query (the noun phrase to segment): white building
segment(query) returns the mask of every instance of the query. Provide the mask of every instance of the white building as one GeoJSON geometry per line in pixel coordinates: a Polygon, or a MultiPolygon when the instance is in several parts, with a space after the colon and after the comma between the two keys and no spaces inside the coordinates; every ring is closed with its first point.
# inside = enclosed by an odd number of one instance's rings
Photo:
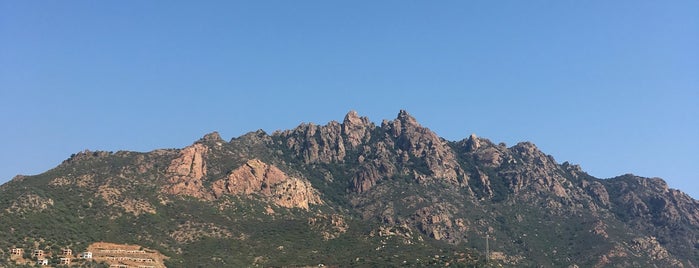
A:
{"type": "Polygon", "coordinates": [[[60,264],[69,264],[71,263],[71,259],[69,258],[60,258],[60,264]]]}
{"type": "Polygon", "coordinates": [[[92,252],[83,252],[80,254],[80,258],[87,259],[92,259],[93,255],[92,257],[92,252]]]}

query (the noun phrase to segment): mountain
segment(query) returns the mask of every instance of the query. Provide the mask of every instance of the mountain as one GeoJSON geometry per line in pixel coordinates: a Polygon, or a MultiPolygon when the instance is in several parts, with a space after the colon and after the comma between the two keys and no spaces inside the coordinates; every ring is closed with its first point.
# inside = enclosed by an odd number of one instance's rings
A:
{"type": "Polygon", "coordinates": [[[216,131],[181,149],[163,149],[146,152],[78,152],[58,166],[37,176],[18,176],[0,187],[0,267],[20,266],[45,257],[53,266],[70,257],[74,267],[142,266],[145,261],[169,267],[267,267],[340,266],[571,267],[697,267],[699,263],[699,202],[678,190],[670,189],[662,179],[640,177],[629,174],[609,179],[598,179],[567,162],[559,163],[527,141],[508,147],[474,135],[460,141],[447,141],[422,125],[404,110],[393,121],[384,120],[380,126],[352,111],[341,121],[324,125],[302,124],[294,129],[269,133],[259,130],[225,142],[216,131]],[[67,249],[95,254],[93,259],[65,253],[67,249]],[[43,257],[34,256],[35,250],[43,250],[43,257]]]}

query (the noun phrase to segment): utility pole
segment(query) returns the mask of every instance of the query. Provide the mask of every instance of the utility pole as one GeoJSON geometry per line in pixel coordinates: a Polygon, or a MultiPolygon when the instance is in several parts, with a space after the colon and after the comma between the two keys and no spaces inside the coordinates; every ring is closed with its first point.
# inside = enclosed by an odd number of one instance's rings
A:
{"type": "Polygon", "coordinates": [[[486,265],[489,261],[489,234],[486,234],[486,265]]]}

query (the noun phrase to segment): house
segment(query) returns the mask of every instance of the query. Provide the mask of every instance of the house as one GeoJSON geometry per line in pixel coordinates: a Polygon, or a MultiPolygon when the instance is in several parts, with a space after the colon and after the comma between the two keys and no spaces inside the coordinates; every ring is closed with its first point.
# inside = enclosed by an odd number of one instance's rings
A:
{"type": "Polygon", "coordinates": [[[80,258],[87,259],[92,259],[92,252],[82,252],[79,256],[80,258]]]}
{"type": "Polygon", "coordinates": [[[38,258],[36,259],[41,259],[44,255],[44,251],[42,250],[34,250],[32,256],[38,258]]]}
{"type": "Polygon", "coordinates": [[[23,249],[21,248],[15,248],[11,249],[11,254],[14,255],[22,255],[23,253],[23,249]]]}
{"type": "Polygon", "coordinates": [[[64,258],[60,258],[60,264],[70,264],[71,262],[71,258],[62,257],[64,258]]]}
{"type": "Polygon", "coordinates": [[[72,250],[70,249],[63,249],[62,251],[62,255],[67,256],[72,256],[72,250]]]}
{"type": "Polygon", "coordinates": [[[48,259],[40,259],[38,260],[37,261],[37,265],[42,266],[47,266],[48,264],[48,259]]]}

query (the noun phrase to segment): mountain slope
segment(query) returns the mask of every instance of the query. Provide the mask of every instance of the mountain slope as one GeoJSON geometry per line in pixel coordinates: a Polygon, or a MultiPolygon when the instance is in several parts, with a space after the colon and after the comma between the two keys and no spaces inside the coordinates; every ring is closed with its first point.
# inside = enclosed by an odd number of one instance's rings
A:
{"type": "MultiPolygon", "coordinates": [[[[473,266],[614,267],[696,267],[699,262],[699,202],[679,191],[668,188],[664,181],[627,175],[605,180],[594,178],[573,164],[560,164],[527,141],[508,148],[473,135],[461,141],[446,141],[420,123],[404,110],[397,117],[378,126],[355,112],[347,113],[342,123],[332,121],[325,125],[305,124],[269,135],[259,130],[225,142],[217,133],[208,134],[187,148],[158,150],[146,153],[128,152],[80,152],[57,167],[37,176],[19,176],[0,187],[0,266],[10,266],[19,258],[8,253],[12,248],[41,249],[52,253],[52,262],[57,262],[60,249],[84,250],[96,242],[134,244],[160,251],[167,256],[167,267],[336,265],[343,266],[447,265],[473,266]],[[486,236],[489,244],[489,262],[485,261],[486,236]]],[[[84,267],[95,263],[80,262],[84,267]]]]}

